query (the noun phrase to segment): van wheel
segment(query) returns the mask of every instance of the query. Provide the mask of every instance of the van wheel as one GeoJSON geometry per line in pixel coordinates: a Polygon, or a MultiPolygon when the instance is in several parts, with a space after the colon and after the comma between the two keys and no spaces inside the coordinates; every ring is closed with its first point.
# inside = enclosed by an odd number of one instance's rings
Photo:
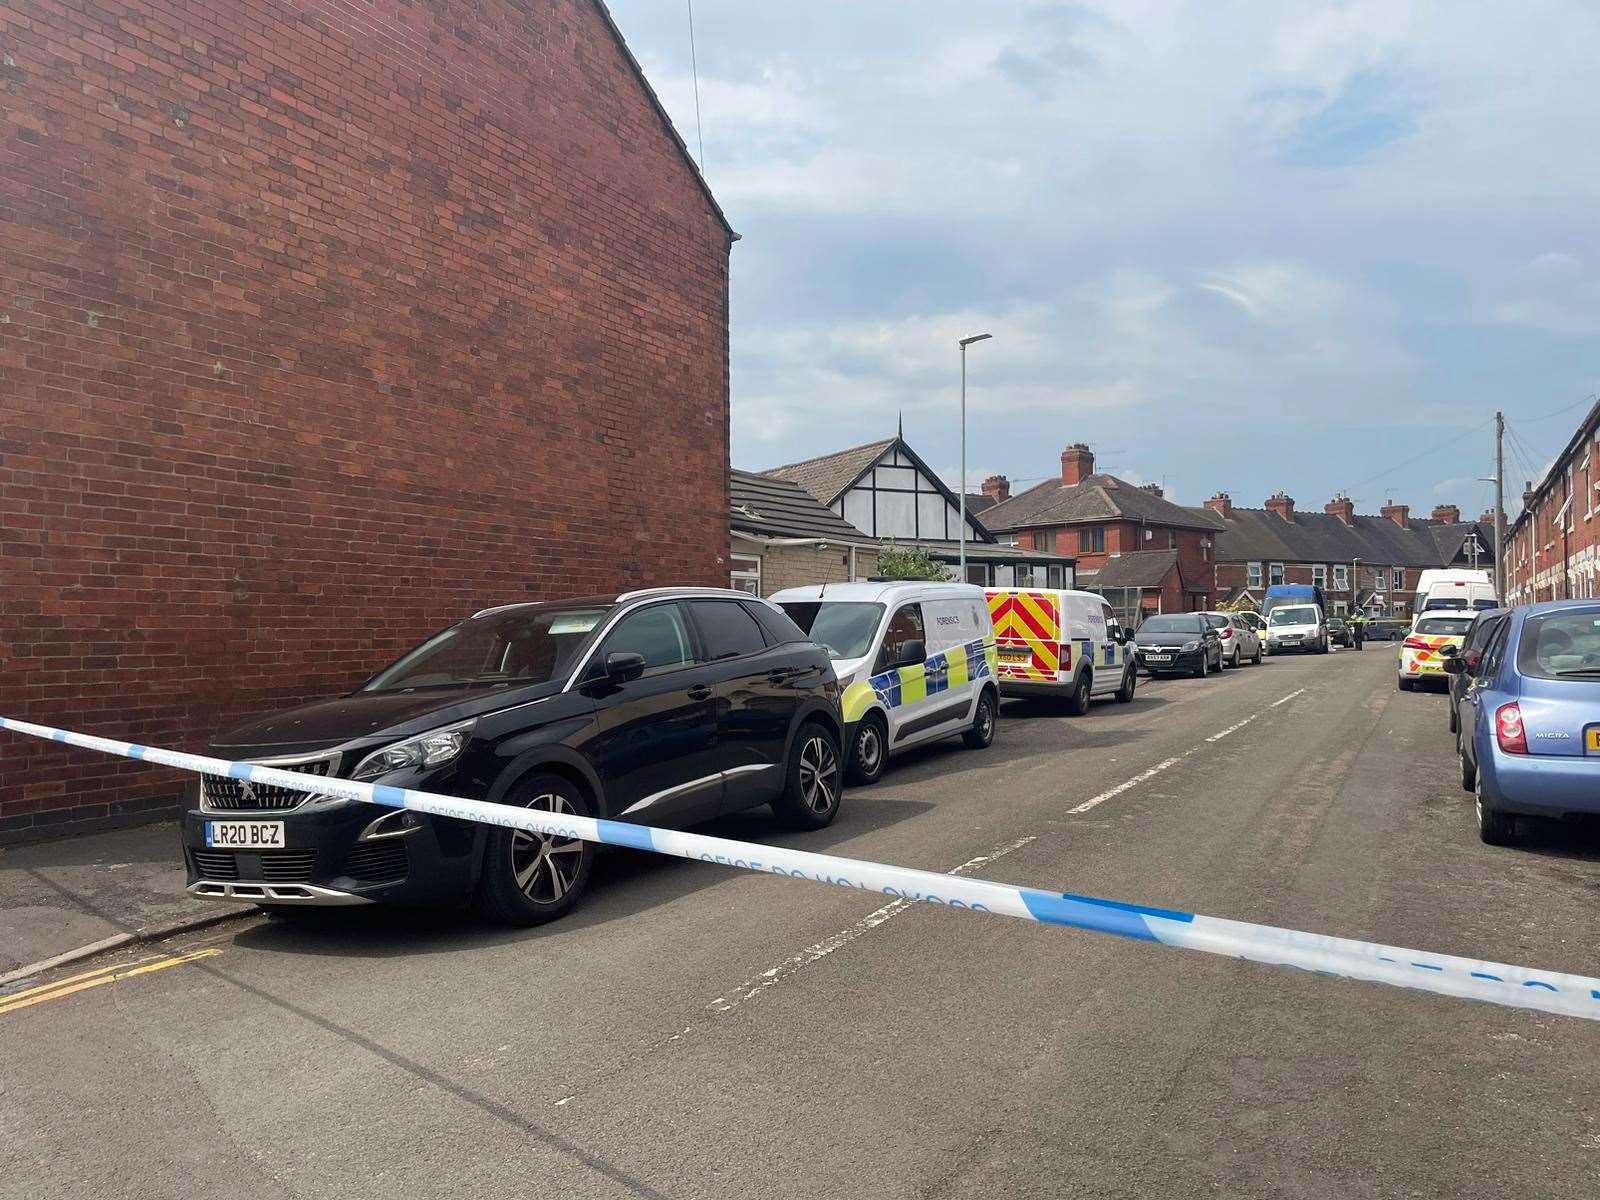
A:
{"type": "Polygon", "coordinates": [[[973,749],[985,749],[993,743],[996,727],[996,707],[993,694],[986,688],[980,696],[973,724],[962,736],[966,746],[973,749]]]}
{"type": "MultiPolygon", "coordinates": [[[[536,926],[565,915],[578,901],[587,887],[596,848],[591,842],[507,828],[493,828],[486,839],[482,872],[473,903],[486,919],[509,925],[536,926]]],[[[588,797],[567,778],[551,773],[538,773],[519,784],[503,802],[509,805],[556,813],[589,816],[593,813],[588,797]]]]}
{"type": "Polygon", "coordinates": [[[1115,695],[1116,702],[1128,704],[1134,699],[1136,688],[1137,672],[1131,663],[1126,670],[1121,685],[1115,695]]]}
{"type": "Polygon", "coordinates": [[[1074,688],[1067,701],[1067,712],[1073,716],[1084,716],[1088,711],[1090,706],[1091,678],[1089,671],[1083,670],[1077,675],[1074,688]]]}
{"type": "Polygon", "coordinates": [[[812,720],[801,727],[796,736],[787,767],[784,792],[771,806],[780,824],[792,829],[815,830],[830,825],[838,811],[841,794],[842,773],[837,738],[826,726],[812,720]]]}
{"type": "Polygon", "coordinates": [[[874,711],[864,716],[857,727],[850,750],[848,777],[851,784],[870,785],[876,783],[882,776],[887,761],[887,734],[885,720],[874,711]]]}

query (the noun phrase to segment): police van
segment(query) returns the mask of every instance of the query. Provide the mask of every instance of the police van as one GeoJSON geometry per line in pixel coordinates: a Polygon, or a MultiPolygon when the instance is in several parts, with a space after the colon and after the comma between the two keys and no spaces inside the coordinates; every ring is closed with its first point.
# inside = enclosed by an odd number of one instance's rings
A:
{"type": "Polygon", "coordinates": [[[831,657],[841,688],[847,764],[852,782],[873,783],[880,777],[890,754],[960,733],[970,748],[986,748],[993,740],[998,711],[994,630],[982,589],[971,585],[895,581],[810,585],[780,591],[769,597],[831,657]]]}
{"type": "Polygon", "coordinates": [[[1055,589],[990,589],[985,592],[996,634],[999,686],[1004,697],[1064,698],[1072,716],[1087,713],[1092,696],[1113,696],[1123,704],[1133,700],[1138,674],[1131,634],[1124,634],[1104,597],[1092,592],[1055,589]]]}

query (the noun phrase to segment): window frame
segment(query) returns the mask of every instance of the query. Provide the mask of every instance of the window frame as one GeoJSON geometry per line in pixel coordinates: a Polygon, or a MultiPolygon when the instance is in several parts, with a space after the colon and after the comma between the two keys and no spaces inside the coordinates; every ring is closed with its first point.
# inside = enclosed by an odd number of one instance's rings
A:
{"type": "Polygon", "coordinates": [[[1327,564],[1321,563],[1314,563],[1311,568],[1313,585],[1326,588],[1328,576],[1328,568],[1327,564]]]}
{"type": "Polygon", "coordinates": [[[675,598],[631,608],[615,618],[599,639],[591,653],[588,663],[580,669],[585,682],[604,676],[608,645],[627,622],[659,609],[674,608],[678,610],[678,618],[688,642],[688,659],[683,662],[656,669],[646,667],[641,679],[653,679],[704,665],[696,627],[679,599],[675,598]]]}
{"type": "Polygon", "coordinates": [[[925,655],[927,650],[926,624],[921,601],[905,601],[887,615],[879,649],[872,674],[877,675],[894,668],[889,666],[890,648],[889,635],[895,621],[902,613],[909,609],[917,610],[917,623],[921,631],[925,655]]]}
{"type": "Polygon", "coordinates": [[[1264,586],[1264,561],[1248,561],[1247,565],[1246,586],[1252,588],[1259,588],[1264,586]]]}
{"type": "Polygon", "coordinates": [[[1286,582],[1286,565],[1282,562],[1269,562],[1268,567],[1268,586],[1283,586],[1286,582]]]}
{"type": "Polygon", "coordinates": [[[731,552],[729,566],[730,587],[759,598],[762,593],[762,571],[763,561],[762,556],[731,552]],[[740,562],[754,563],[754,571],[739,566],[740,562]],[[745,582],[753,582],[755,586],[754,592],[741,584],[745,582]]]}

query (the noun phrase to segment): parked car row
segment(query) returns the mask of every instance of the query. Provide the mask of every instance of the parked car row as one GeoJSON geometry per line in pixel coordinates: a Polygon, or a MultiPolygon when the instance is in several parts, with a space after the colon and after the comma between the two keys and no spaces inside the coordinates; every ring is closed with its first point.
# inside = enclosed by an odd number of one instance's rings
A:
{"type": "Polygon", "coordinates": [[[1562,818],[1600,813],[1600,602],[1591,599],[1555,601],[1506,609],[1453,604],[1422,609],[1399,652],[1400,684],[1411,691],[1426,681],[1445,682],[1448,700],[1447,725],[1455,740],[1462,788],[1473,794],[1480,839],[1493,846],[1513,843],[1519,817],[1562,818]]]}

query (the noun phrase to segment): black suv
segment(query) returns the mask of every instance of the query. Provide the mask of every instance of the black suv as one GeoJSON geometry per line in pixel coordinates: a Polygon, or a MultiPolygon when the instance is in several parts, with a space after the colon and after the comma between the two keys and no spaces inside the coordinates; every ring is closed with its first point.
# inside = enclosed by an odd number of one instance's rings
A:
{"type": "MultiPolygon", "coordinates": [[[[351,694],[263,717],[214,739],[209,749],[219,757],[502,803],[675,828],[768,803],[789,827],[817,830],[834,820],[841,796],[839,687],[829,658],[775,606],[740,592],[677,588],[486,610],[433,636],[351,694]]],[[[203,776],[184,822],[183,839],[191,895],[256,903],[273,910],[377,901],[441,905],[469,899],[490,919],[531,926],[565,914],[585,889],[595,848],[589,844],[213,776],[203,776]]]]}

